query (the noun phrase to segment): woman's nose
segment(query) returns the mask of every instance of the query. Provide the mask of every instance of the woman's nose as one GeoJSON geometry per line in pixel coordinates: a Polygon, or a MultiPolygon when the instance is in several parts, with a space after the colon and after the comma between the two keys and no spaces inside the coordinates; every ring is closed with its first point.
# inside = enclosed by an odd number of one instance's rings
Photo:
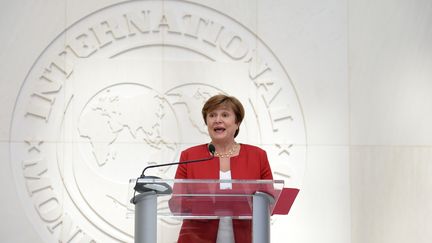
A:
{"type": "Polygon", "coordinates": [[[222,121],[221,116],[217,115],[216,117],[215,115],[215,122],[219,123],[220,122],[222,121]]]}

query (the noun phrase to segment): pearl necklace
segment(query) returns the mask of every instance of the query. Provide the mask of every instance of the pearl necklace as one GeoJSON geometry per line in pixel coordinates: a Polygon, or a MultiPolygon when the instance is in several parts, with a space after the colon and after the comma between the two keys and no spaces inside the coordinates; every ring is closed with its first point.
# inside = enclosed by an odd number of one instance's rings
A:
{"type": "Polygon", "coordinates": [[[239,144],[235,143],[234,144],[232,147],[228,152],[224,153],[220,153],[216,151],[214,154],[215,154],[215,156],[222,158],[228,158],[232,156],[235,152],[237,149],[238,145],[239,144]]]}

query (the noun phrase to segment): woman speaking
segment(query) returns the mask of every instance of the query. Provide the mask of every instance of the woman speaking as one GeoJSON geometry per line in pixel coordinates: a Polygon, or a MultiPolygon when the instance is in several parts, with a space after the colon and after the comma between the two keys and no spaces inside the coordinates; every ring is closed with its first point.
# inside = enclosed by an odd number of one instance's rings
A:
{"type": "MultiPolygon", "coordinates": [[[[238,143],[235,139],[239,132],[240,125],[244,117],[244,109],[241,103],[235,97],[224,95],[215,95],[206,101],[202,109],[202,116],[207,127],[211,142],[215,146],[214,158],[208,162],[202,163],[196,163],[180,164],[177,169],[175,179],[242,179],[248,180],[267,179],[272,179],[272,174],[266,152],[262,149],[258,147],[246,144],[238,143]]],[[[180,232],[178,242],[181,243],[251,243],[252,220],[238,220],[224,217],[219,220],[184,220],[180,232]]],[[[201,144],[182,151],[179,161],[186,161],[208,157],[209,153],[208,144],[201,144]]]]}

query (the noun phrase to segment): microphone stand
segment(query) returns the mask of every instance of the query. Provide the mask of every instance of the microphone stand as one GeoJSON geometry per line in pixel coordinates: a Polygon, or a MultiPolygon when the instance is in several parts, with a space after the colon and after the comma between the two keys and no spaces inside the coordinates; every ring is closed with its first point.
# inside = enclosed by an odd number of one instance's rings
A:
{"type": "Polygon", "coordinates": [[[211,154],[211,157],[200,159],[186,161],[169,163],[149,166],[145,167],[141,174],[137,179],[134,189],[134,194],[132,202],[135,203],[136,192],[142,193],[146,192],[153,191],[160,195],[168,195],[172,193],[172,187],[164,182],[156,182],[154,181],[162,178],[155,176],[145,176],[145,172],[147,169],[167,166],[201,162],[210,160],[214,158],[215,149],[214,145],[210,143],[208,146],[208,149],[211,154]],[[153,180],[150,182],[140,182],[140,180],[153,180]]]}

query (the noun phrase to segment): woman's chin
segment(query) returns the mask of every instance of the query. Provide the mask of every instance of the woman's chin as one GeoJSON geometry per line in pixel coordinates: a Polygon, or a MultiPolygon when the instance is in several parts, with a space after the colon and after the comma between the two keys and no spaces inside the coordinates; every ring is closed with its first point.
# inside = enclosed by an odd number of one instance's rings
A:
{"type": "Polygon", "coordinates": [[[211,138],[213,142],[223,142],[231,140],[233,138],[229,138],[225,135],[213,135],[211,138]]]}

